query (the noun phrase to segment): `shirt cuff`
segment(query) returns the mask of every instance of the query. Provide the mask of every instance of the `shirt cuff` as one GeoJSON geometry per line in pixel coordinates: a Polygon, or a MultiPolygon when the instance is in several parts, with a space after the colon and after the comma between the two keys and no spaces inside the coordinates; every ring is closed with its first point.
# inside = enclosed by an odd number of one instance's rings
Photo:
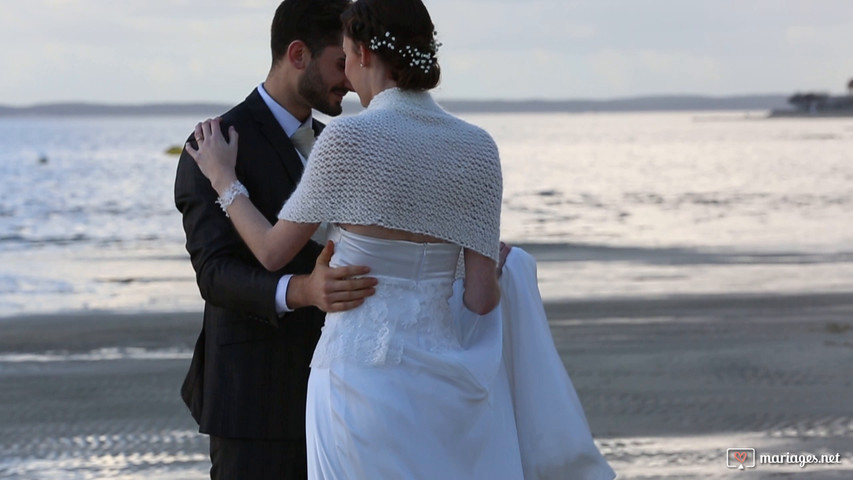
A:
{"type": "Polygon", "coordinates": [[[275,301],[276,313],[280,316],[286,313],[294,311],[287,304],[286,297],[289,284],[290,281],[293,276],[292,274],[287,274],[282,276],[277,285],[275,296],[275,301]]]}

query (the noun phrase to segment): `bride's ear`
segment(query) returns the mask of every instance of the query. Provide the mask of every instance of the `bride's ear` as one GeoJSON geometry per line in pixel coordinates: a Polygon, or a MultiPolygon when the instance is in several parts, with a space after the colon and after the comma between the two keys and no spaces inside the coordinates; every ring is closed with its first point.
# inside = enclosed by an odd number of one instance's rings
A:
{"type": "Polygon", "coordinates": [[[360,59],[360,63],[362,67],[368,67],[373,60],[373,52],[363,44],[359,44],[358,46],[360,59]]]}
{"type": "Polygon", "coordinates": [[[310,60],[310,51],[302,40],[295,40],[288,45],[286,56],[289,63],[298,69],[304,69],[310,60]]]}

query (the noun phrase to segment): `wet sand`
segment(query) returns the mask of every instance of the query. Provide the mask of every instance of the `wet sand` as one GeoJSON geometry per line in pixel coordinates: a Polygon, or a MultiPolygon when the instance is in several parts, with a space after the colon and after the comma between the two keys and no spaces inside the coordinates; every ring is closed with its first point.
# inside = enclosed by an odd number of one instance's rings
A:
{"type": "MultiPolygon", "coordinates": [[[[840,293],[778,296],[704,296],[657,299],[616,299],[546,304],[556,344],[581,398],[596,440],[622,479],[662,478],[683,479],[731,478],[742,473],[726,467],[726,448],[753,447],[760,454],[840,454],[841,465],[756,465],[749,478],[853,478],[853,295],[840,293]]],[[[33,479],[117,478],[122,479],[207,479],[207,445],[177,395],[200,323],[200,314],[127,314],[95,313],[1,318],[0,327],[0,478],[33,479]]]]}

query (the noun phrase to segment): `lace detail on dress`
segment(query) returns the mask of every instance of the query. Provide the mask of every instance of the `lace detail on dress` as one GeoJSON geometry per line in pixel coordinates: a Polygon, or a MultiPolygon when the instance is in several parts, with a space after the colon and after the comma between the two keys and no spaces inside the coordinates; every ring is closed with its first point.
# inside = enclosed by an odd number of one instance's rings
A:
{"type": "Polygon", "coordinates": [[[417,281],[378,276],[380,286],[374,295],[366,299],[365,303],[353,310],[328,314],[312,360],[311,368],[328,368],[335,359],[368,366],[377,366],[387,364],[399,364],[407,348],[421,349],[436,353],[461,349],[454,327],[449,302],[452,291],[452,283],[447,280],[417,281]]]}

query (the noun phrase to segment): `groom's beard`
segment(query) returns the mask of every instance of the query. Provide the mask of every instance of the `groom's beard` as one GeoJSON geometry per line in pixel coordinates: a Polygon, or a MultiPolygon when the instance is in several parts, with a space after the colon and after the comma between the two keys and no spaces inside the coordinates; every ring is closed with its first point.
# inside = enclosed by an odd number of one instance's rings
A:
{"type": "Polygon", "coordinates": [[[317,62],[310,62],[305,72],[300,79],[298,85],[298,93],[315,109],[329,116],[336,116],[342,113],[342,106],[340,102],[331,103],[329,97],[333,90],[339,90],[342,96],[349,92],[347,89],[339,88],[331,88],[324,82],[317,62]]]}

